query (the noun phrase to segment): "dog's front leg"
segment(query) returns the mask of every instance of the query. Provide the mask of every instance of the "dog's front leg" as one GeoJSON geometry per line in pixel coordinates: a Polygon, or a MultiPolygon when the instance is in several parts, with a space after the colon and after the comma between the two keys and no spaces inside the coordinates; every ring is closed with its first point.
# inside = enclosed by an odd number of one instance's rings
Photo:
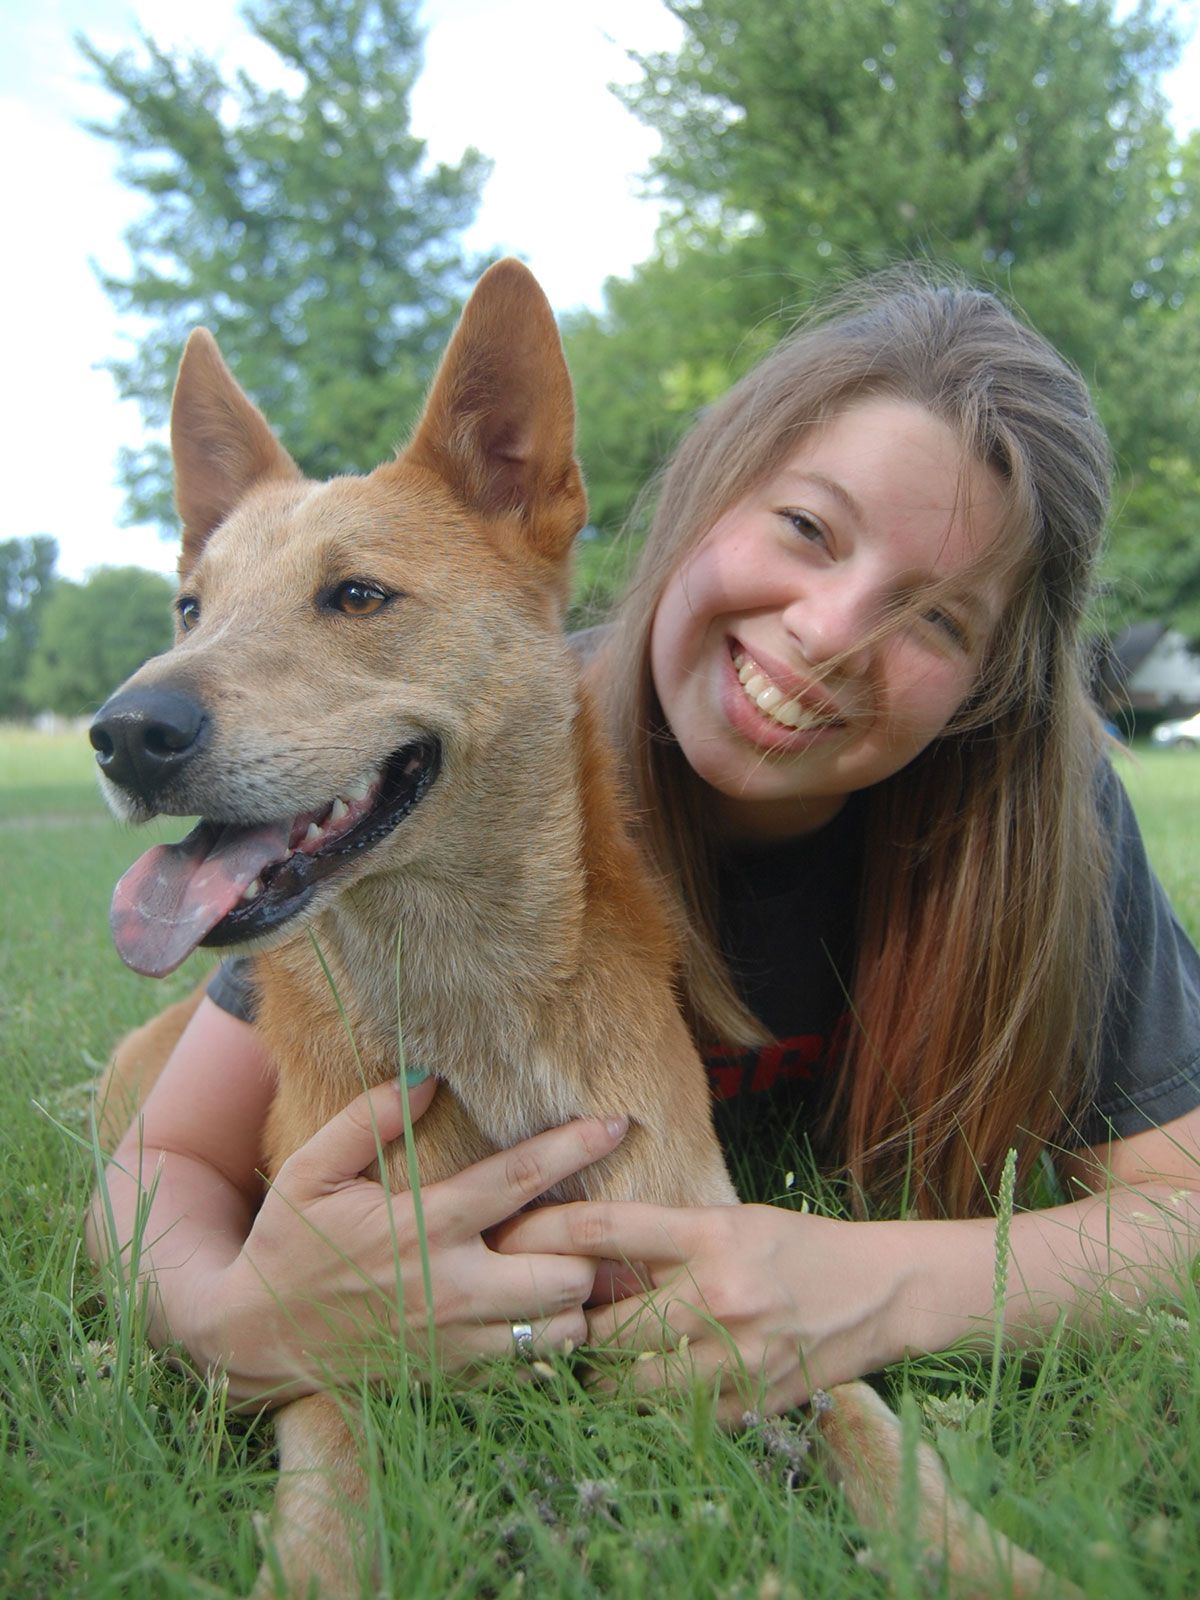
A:
{"type": "Polygon", "coordinates": [[[356,1600],[364,1588],[360,1576],[364,1561],[366,1485],[358,1442],[347,1420],[344,1408],[327,1395],[313,1395],[291,1403],[278,1412],[276,1427],[281,1476],[275,1498],[269,1546],[251,1600],[308,1600],[315,1594],[322,1600],[356,1600]]]}

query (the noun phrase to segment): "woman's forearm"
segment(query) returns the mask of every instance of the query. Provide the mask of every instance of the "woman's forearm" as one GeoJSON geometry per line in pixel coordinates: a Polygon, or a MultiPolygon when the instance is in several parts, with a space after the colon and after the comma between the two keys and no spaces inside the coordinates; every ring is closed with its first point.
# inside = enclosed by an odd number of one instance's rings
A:
{"type": "Polygon", "coordinates": [[[134,1286],[146,1295],[146,1334],[156,1346],[177,1340],[202,1360],[206,1354],[206,1287],[238,1256],[253,1221],[253,1206],[248,1196],[219,1171],[196,1157],[149,1147],[138,1148],[125,1141],[106,1168],[105,1192],[94,1195],[86,1222],[86,1244],[93,1260],[125,1275],[134,1274],[134,1286]]]}
{"type": "Polygon", "coordinates": [[[999,1310],[1008,1343],[1021,1347],[1035,1344],[1063,1318],[1075,1326],[1098,1326],[1104,1321],[1106,1300],[1133,1303],[1144,1294],[1169,1287],[1187,1274],[1200,1245],[1200,1193],[1164,1182],[1119,1188],[1066,1205],[1012,1216],[1002,1299],[997,1297],[996,1222],[991,1218],[878,1224],[892,1232],[886,1246],[908,1265],[908,1283],[895,1324],[896,1357],[907,1351],[944,1349],[965,1339],[994,1336],[999,1310]]]}

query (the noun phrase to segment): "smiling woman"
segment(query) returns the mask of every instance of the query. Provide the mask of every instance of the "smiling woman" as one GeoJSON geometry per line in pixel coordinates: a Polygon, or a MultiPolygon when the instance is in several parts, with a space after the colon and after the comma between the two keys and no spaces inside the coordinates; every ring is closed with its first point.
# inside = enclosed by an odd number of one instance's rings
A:
{"type": "MultiPolygon", "coordinates": [[[[1106,765],[1085,687],[1079,630],[1106,521],[1108,448],[1082,380],[993,296],[903,271],[866,283],[771,354],[698,422],[665,474],[652,531],[602,664],[610,727],[624,754],[642,830],[686,929],[685,999],[734,1123],[760,1099],[799,1123],[861,1191],[955,1214],[986,1207],[1010,1147],[1030,1175],[1045,1141],[1089,1142],[1132,1091],[1113,1041],[1143,1023],[1120,1014],[1113,973],[1115,925],[1133,926],[1125,896],[1157,905],[1156,887],[1129,888],[1126,806],[1106,765]]],[[[1162,1011],[1171,1079],[1200,1044],[1196,958],[1184,950],[1162,1011]]],[[[1143,1126],[1126,1102],[1118,1130],[1143,1126]]]]}
{"type": "Polygon", "coordinates": [[[818,430],[766,480],[722,515],[664,588],[650,633],[651,666],[662,710],[691,768],[718,796],[723,821],[733,837],[795,837],[828,823],[850,795],[897,773],[947,727],[973,686],[1012,577],[1012,561],[1001,562],[997,548],[1006,501],[1003,484],[989,469],[966,459],[952,429],[919,406],[884,397],[851,406],[818,430]]]}

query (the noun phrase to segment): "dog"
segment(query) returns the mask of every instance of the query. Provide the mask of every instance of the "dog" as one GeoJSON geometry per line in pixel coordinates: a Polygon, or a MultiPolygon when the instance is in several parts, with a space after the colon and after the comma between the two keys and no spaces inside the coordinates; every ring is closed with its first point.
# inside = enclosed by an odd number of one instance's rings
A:
{"type": "MultiPolygon", "coordinates": [[[[198,945],[252,949],[260,1026],[280,1079],[267,1130],[267,1176],[359,1092],[396,1075],[398,931],[404,930],[398,1001],[409,1057],[435,1071],[443,1086],[414,1129],[421,1181],[429,1184],[543,1129],[582,1115],[627,1113],[630,1132],[612,1154],[559,1187],[554,1198],[638,1199],[673,1206],[737,1203],[714,1132],[704,1070],[676,1006],[674,933],[625,826],[618,783],[589,694],[562,630],[571,546],[585,519],[571,384],[551,309],[528,270],[509,260],[488,270],[466,306],[408,447],[366,476],[307,482],[201,329],[188,340],[171,409],[176,495],[183,528],[176,645],[138,670],[99,712],[91,729],[104,791],[115,814],[134,823],[162,814],[205,818],[181,844],[154,848],[128,871],[114,894],[112,925],[119,954],[141,973],[166,975],[198,945]],[[313,931],[337,988],[327,983],[307,931],[313,931]]],[[[274,1564],[264,1565],[256,1594],[357,1594],[349,1508],[363,1498],[356,1443],[335,1400],[323,1394],[288,1403],[277,1416],[281,1472],[274,1522],[274,1564]]],[[[898,1420],[865,1383],[832,1390],[819,1427],[850,1501],[869,1524],[896,1516],[902,1475],[898,1420]]],[[[1002,1568],[1014,1594],[1035,1593],[1046,1572],[948,1495],[934,1454],[920,1446],[922,1534],[945,1556],[959,1595],[993,1593],[1002,1568]]],[[[197,1001],[174,1007],[119,1048],[104,1089],[109,1133],[127,1123],[197,1001]]],[[[403,1149],[383,1159],[392,1189],[408,1187],[403,1149]]]]}

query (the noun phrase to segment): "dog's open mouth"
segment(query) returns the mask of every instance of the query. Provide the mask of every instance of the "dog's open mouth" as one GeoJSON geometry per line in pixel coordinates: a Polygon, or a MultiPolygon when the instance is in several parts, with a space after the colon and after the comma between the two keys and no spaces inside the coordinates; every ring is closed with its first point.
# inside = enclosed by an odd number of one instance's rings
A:
{"type": "Polygon", "coordinates": [[[198,946],[215,947],[246,942],[278,928],[306,906],[320,884],[388,836],[422,799],[439,771],[440,749],[435,740],[420,740],[404,746],[348,793],[317,809],[273,823],[249,825],[203,820],[179,843],[150,849],[125,873],[114,892],[110,920],[116,947],[126,964],[147,976],[166,976],[198,946]]]}

